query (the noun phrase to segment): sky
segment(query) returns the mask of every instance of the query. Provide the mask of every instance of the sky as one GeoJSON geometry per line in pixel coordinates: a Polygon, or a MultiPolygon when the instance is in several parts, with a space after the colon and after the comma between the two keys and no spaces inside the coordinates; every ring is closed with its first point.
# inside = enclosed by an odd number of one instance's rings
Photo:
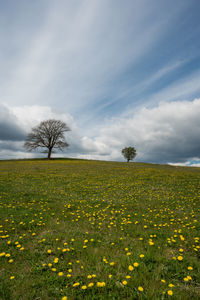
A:
{"type": "Polygon", "coordinates": [[[67,157],[119,161],[124,161],[120,150],[130,145],[136,148],[137,154],[135,161],[188,166],[200,166],[200,16],[200,0],[86,0],[10,0],[0,2],[0,159],[44,157],[40,152],[27,152],[23,146],[26,137],[33,127],[38,125],[41,121],[54,118],[64,121],[72,130],[65,135],[70,146],[60,153],[55,153],[53,157],[67,157]]]}

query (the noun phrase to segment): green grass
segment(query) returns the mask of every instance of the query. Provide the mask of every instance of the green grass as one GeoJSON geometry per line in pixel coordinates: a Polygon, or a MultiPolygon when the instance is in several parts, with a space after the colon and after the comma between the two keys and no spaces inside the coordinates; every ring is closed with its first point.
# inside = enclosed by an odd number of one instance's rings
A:
{"type": "Polygon", "coordinates": [[[199,238],[200,226],[200,169],[136,163],[126,163],[74,160],[21,160],[17,161],[0,161],[0,299],[61,299],[65,296],[70,299],[200,299],[200,242],[199,238]],[[142,287],[144,291],[139,291],[137,287],[142,287]],[[169,295],[167,291],[172,291],[173,295],[169,295]]]}

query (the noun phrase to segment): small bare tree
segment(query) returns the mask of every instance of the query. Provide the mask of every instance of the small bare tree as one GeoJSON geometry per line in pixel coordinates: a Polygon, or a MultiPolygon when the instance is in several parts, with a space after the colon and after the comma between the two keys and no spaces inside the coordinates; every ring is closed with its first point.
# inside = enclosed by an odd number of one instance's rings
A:
{"type": "Polygon", "coordinates": [[[38,148],[46,148],[48,153],[48,157],[46,158],[50,159],[51,157],[52,150],[55,148],[62,150],[64,148],[69,146],[65,139],[64,133],[71,130],[70,129],[64,122],[63,122],[59,120],[49,119],[50,120],[43,121],[37,126],[33,128],[32,129],[32,130],[28,135],[24,144],[25,148],[30,151],[34,150],[38,148]]]}

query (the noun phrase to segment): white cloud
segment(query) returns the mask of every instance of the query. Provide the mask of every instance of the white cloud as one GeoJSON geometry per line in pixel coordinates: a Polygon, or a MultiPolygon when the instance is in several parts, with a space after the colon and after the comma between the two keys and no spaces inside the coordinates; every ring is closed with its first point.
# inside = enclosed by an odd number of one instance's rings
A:
{"type": "Polygon", "coordinates": [[[59,119],[65,122],[74,129],[75,125],[76,126],[72,116],[64,112],[57,110],[53,110],[48,106],[41,106],[37,105],[29,106],[25,105],[27,106],[23,106],[11,107],[9,108],[12,113],[19,121],[21,125],[26,131],[30,131],[31,128],[39,124],[41,121],[49,119],[59,119]]]}
{"type": "MultiPolygon", "coordinates": [[[[145,104],[149,106],[147,107],[152,107],[156,105],[162,101],[163,102],[172,102],[185,100],[191,98],[191,95],[194,99],[193,95],[198,95],[200,92],[200,88],[199,84],[200,80],[200,71],[198,70],[197,70],[188,75],[187,75],[183,78],[177,80],[171,84],[170,84],[162,89],[158,90],[158,92],[152,94],[145,99],[140,99],[139,104],[135,106],[135,104],[131,104],[127,106],[123,113],[124,116],[128,117],[132,114],[133,114],[135,110],[141,109],[145,104]]],[[[160,75],[162,76],[162,70],[161,71],[161,75],[159,71],[158,74],[155,74],[155,78],[160,75]]],[[[166,68],[166,72],[171,69],[166,68]]],[[[178,67],[179,64],[175,65],[173,65],[178,67]]],[[[153,75],[152,80],[154,80],[154,76],[153,75]]],[[[141,87],[143,87],[143,84],[141,84],[141,87]]],[[[151,84],[151,79],[149,81],[151,84]]],[[[165,67],[164,69],[163,71],[165,71],[165,67]]],[[[147,83],[148,85],[148,80],[147,83]]],[[[145,86],[145,81],[144,84],[145,86]]]]}
{"type": "MultiPolygon", "coordinates": [[[[163,102],[151,109],[143,108],[130,118],[114,118],[106,122],[101,128],[95,137],[83,136],[72,116],[63,112],[55,112],[50,107],[34,106],[30,107],[28,106],[11,108],[10,111],[20,125],[20,128],[27,132],[34,126],[44,119],[53,118],[60,119],[64,121],[71,127],[72,131],[67,133],[67,139],[69,142],[70,146],[63,155],[84,158],[110,160],[122,160],[121,151],[123,147],[131,145],[135,146],[138,154],[136,160],[143,161],[167,163],[182,163],[187,165],[187,161],[191,161],[195,157],[200,158],[200,142],[199,138],[200,134],[200,99],[196,99],[192,101],[163,102]]],[[[7,144],[2,144],[2,151],[6,148],[15,150],[23,151],[21,146],[16,143],[11,145],[7,141],[7,144]]]]}
{"type": "Polygon", "coordinates": [[[27,133],[31,131],[31,128],[38,125],[41,121],[49,119],[58,119],[64,121],[70,128],[72,130],[66,133],[66,138],[70,146],[66,151],[67,154],[60,153],[59,156],[66,155],[71,156],[76,156],[80,153],[97,152],[99,150],[91,139],[87,137],[82,137],[78,128],[72,116],[71,115],[61,111],[52,110],[49,106],[42,106],[36,105],[32,106],[12,107],[2,105],[0,108],[0,124],[4,124],[0,127],[5,130],[0,130],[0,159],[15,158],[23,158],[23,152],[26,159],[28,157],[41,156],[41,154],[37,152],[28,155],[23,147],[23,142],[25,139],[27,133]]]}
{"type": "Polygon", "coordinates": [[[5,149],[13,151],[13,155],[22,155],[23,151],[22,144],[18,144],[30,129],[44,119],[54,118],[63,120],[71,127],[72,131],[67,133],[67,138],[71,146],[66,150],[66,155],[99,159],[114,160],[122,160],[121,149],[127,145],[135,145],[138,153],[137,160],[168,162],[184,161],[199,155],[199,100],[181,102],[180,99],[191,99],[191,95],[199,92],[200,73],[197,68],[183,79],[177,80],[172,84],[159,89],[155,92],[155,86],[157,82],[185,65],[188,61],[185,55],[171,55],[164,59],[164,55],[170,51],[170,47],[164,54],[157,51],[164,51],[164,46],[160,48],[161,42],[166,43],[166,37],[173,33],[175,22],[184,16],[186,9],[190,4],[180,0],[175,7],[163,1],[162,4],[147,0],[139,0],[122,2],[117,0],[77,1],[61,1],[41,1],[42,4],[24,4],[13,11],[15,17],[11,18],[9,14],[2,19],[0,31],[3,35],[0,39],[0,45],[4,52],[0,56],[1,71],[0,78],[0,101],[7,104],[0,106],[0,139],[5,142],[0,144],[2,158],[6,155],[5,149]],[[104,119],[108,106],[114,116],[113,108],[115,104],[119,104],[117,114],[121,112],[118,118],[104,119]],[[131,75],[137,67],[142,70],[140,76],[145,80],[134,80],[131,75]],[[140,92],[153,86],[152,93],[142,100],[140,92]],[[150,65],[143,63],[144,58],[151,61],[150,65]],[[145,103],[154,107],[144,108],[145,103]],[[96,126],[98,121],[105,124],[96,126]],[[136,95],[130,100],[130,94],[136,95]],[[22,7],[26,9],[20,13],[22,7]],[[161,100],[165,102],[158,105],[161,100]],[[156,66],[152,68],[154,61],[156,66]],[[76,116],[76,122],[72,116],[76,116]],[[121,77],[124,83],[120,82],[121,77]],[[164,9],[170,7],[174,9],[164,9]]]}
{"type": "MultiPolygon", "coordinates": [[[[196,99],[193,101],[164,102],[155,107],[150,109],[144,108],[140,110],[130,118],[122,118],[114,119],[101,128],[99,135],[94,139],[94,143],[100,152],[95,155],[101,155],[102,145],[106,148],[108,155],[103,158],[117,160],[121,159],[121,149],[126,146],[132,145],[136,147],[138,155],[136,160],[154,162],[161,162],[165,163],[170,162],[183,162],[194,157],[200,157],[200,142],[199,138],[200,134],[200,120],[199,116],[200,112],[200,99],[196,99]]],[[[92,157],[90,156],[86,155],[86,157],[92,157]]]]}
{"type": "MultiPolygon", "coordinates": [[[[194,163],[191,159],[191,161],[187,161],[183,163],[177,162],[179,163],[168,163],[169,165],[176,166],[192,167],[200,167],[200,162],[198,163],[199,162],[194,163]]],[[[200,161],[199,159],[198,161],[200,161]]]]}

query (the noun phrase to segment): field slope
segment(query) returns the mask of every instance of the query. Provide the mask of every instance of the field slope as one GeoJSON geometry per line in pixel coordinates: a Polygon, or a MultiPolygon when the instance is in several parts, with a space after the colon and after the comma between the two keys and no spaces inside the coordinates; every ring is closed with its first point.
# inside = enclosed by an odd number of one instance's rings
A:
{"type": "Polygon", "coordinates": [[[101,299],[200,299],[200,242],[199,238],[200,226],[200,168],[186,168],[136,163],[126,163],[74,160],[23,160],[21,161],[0,161],[0,299],[101,299]]]}

